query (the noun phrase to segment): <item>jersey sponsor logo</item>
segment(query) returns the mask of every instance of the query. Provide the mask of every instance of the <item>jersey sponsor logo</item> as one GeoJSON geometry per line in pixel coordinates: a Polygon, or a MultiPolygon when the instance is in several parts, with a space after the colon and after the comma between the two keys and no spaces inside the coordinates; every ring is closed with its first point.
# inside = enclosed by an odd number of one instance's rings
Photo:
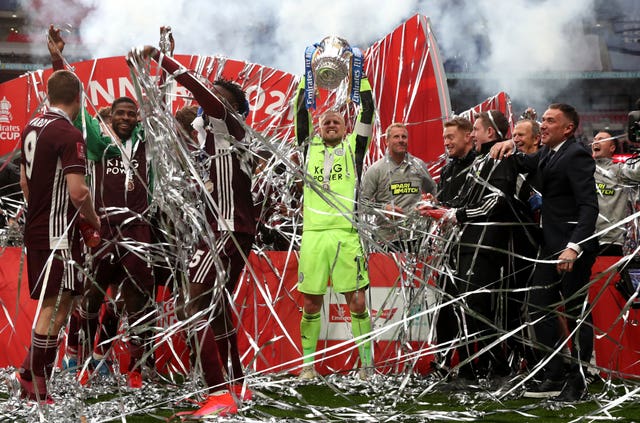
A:
{"type": "MultiPolygon", "coordinates": [[[[126,170],[124,162],[121,158],[110,158],[106,160],[106,174],[118,175],[123,174],[121,175],[126,175],[126,170]]],[[[138,169],[139,164],[137,160],[134,159],[130,162],[133,169],[138,169]]]]}
{"type": "Polygon", "coordinates": [[[605,183],[596,183],[596,188],[599,194],[605,196],[613,196],[615,193],[615,189],[612,187],[607,187],[605,183]]]}
{"type": "MultiPolygon", "coordinates": [[[[333,181],[339,180],[343,180],[343,165],[339,163],[335,163],[332,167],[329,179],[333,181]]],[[[320,182],[324,182],[324,174],[323,176],[324,171],[323,167],[319,165],[320,166],[313,166],[313,171],[312,176],[315,181],[320,182]]]]}
{"type": "Polygon", "coordinates": [[[402,182],[400,183],[394,183],[390,185],[390,188],[392,195],[412,194],[416,194],[420,192],[420,187],[415,186],[410,182],[402,182]]]}

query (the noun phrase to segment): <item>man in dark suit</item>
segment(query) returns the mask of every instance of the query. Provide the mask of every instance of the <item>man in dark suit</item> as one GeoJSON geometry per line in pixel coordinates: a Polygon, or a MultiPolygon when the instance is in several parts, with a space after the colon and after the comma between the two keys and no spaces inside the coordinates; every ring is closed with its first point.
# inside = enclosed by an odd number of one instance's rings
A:
{"type": "MultiPolygon", "coordinates": [[[[557,400],[571,402],[582,399],[587,392],[581,363],[589,363],[593,348],[593,330],[590,316],[581,318],[581,325],[572,341],[572,362],[566,374],[561,353],[562,336],[560,332],[558,306],[563,305],[569,332],[575,331],[577,318],[582,315],[582,307],[586,305],[587,287],[598,246],[597,239],[593,237],[598,213],[598,206],[594,178],[595,164],[588,150],[575,139],[574,134],[579,124],[579,117],[575,109],[568,104],[551,104],[542,117],[541,132],[542,148],[534,155],[514,154],[520,172],[537,172],[537,183],[543,199],[541,220],[543,237],[540,256],[542,260],[552,260],[552,263],[537,263],[528,305],[531,319],[535,324],[535,332],[538,345],[543,351],[552,355],[544,370],[542,381],[527,389],[525,397],[542,398],[553,397],[557,400]]],[[[513,144],[509,142],[491,150],[493,156],[500,157],[503,152],[512,148],[513,144]]]]}

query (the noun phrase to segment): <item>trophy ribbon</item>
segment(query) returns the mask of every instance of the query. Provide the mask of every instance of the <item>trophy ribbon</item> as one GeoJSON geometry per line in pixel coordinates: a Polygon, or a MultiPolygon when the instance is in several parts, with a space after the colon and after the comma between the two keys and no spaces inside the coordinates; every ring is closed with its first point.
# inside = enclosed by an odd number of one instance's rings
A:
{"type": "Polygon", "coordinates": [[[305,50],[305,89],[306,109],[315,109],[316,106],[314,73],[312,67],[312,59],[317,48],[317,44],[311,45],[313,46],[308,46],[305,50]]]}
{"type": "Polygon", "coordinates": [[[351,77],[351,90],[350,97],[353,102],[360,105],[360,87],[363,70],[363,56],[362,52],[359,48],[353,47],[352,50],[351,77]]]}
{"type": "Polygon", "coordinates": [[[171,46],[171,42],[170,38],[172,35],[172,31],[170,26],[162,26],[160,33],[161,33],[159,43],[159,49],[163,54],[172,56],[171,46]]]}

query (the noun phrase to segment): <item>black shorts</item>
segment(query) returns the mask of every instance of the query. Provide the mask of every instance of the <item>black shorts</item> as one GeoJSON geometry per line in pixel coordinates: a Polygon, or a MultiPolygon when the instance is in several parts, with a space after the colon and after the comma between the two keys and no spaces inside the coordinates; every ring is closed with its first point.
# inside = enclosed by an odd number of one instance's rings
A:
{"type": "Polygon", "coordinates": [[[149,225],[135,224],[113,228],[110,232],[111,237],[103,240],[99,247],[93,249],[94,255],[94,269],[96,282],[103,287],[113,284],[118,285],[126,281],[134,283],[142,292],[153,292],[154,282],[151,260],[147,246],[152,243],[151,229],[149,225]]]}

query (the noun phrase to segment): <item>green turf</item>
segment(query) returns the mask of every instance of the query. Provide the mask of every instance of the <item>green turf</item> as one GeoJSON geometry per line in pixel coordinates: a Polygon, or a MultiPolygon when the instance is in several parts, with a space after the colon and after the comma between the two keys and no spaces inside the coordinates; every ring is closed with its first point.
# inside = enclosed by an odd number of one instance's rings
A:
{"type": "MultiPolygon", "coordinates": [[[[393,401],[389,396],[398,396],[391,388],[389,392],[372,392],[365,389],[363,394],[346,393],[330,384],[321,383],[314,385],[296,386],[294,392],[277,392],[272,389],[260,390],[256,401],[240,411],[239,418],[246,420],[299,421],[349,421],[345,416],[360,413],[361,418],[354,417],[351,421],[363,421],[362,416],[368,416],[370,421],[445,421],[522,422],[567,422],[585,417],[583,421],[591,421],[590,416],[607,403],[598,399],[604,389],[603,383],[597,383],[591,386],[592,399],[581,403],[561,406],[548,401],[521,398],[502,401],[489,399],[481,394],[453,394],[433,393],[416,397],[396,398],[397,402],[392,405],[393,401]],[[316,409],[319,413],[314,416],[311,409],[316,409]],[[376,414],[376,410],[381,410],[381,414],[376,414]]],[[[618,422],[640,422],[640,403],[630,401],[610,411],[611,420],[618,422]]],[[[154,422],[161,421],[179,410],[157,410],[150,415],[139,415],[127,416],[127,422],[154,422]]],[[[612,399],[617,394],[610,390],[607,395],[612,399]]]]}
{"type": "MultiPolygon", "coordinates": [[[[607,415],[598,411],[612,401],[638,388],[637,381],[616,381],[612,384],[597,382],[590,386],[591,400],[576,404],[562,406],[552,402],[534,399],[514,398],[503,400],[496,399],[483,392],[450,394],[440,393],[422,393],[429,385],[429,381],[418,378],[412,379],[404,386],[402,376],[392,377],[380,377],[370,383],[355,382],[350,376],[332,376],[314,383],[301,385],[294,377],[286,375],[248,378],[254,389],[254,401],[242,406],[238,415],[228,420],[255,421],[329,421],[342,422],[377,421],[410,422],[435,421],[472,421],[516,423],[523,422],[560,422],[601,420],[607,415]]],[[[165,421],[177,412],[195,409],[189,403],[176,401],[181,392],[191,393],[186,384],[152,384],[139,391],[115,390],[108,394],[84,395],[87,391],[80,390],[83,394],[80,404],[81,414],[87,414],[87,421],[95,421],[95,407],[108,403],[140,405],[111,420],[115,422],[154,422],[165,421]]],[[[637,395],[610,410],[609,419],[617,422],[634,423],[640,422],[640,406],[637,395]]],[[[8,395],[0,394],[0,405],[8,399],[8,395]]],[[[70,382],[59,385],[69,390],[70,382]]],[[[118,416],[117,405],[111,416],[118,416]]],[[[99,421],[105,421],[105,414],[100,414],[99,421]]]]}

